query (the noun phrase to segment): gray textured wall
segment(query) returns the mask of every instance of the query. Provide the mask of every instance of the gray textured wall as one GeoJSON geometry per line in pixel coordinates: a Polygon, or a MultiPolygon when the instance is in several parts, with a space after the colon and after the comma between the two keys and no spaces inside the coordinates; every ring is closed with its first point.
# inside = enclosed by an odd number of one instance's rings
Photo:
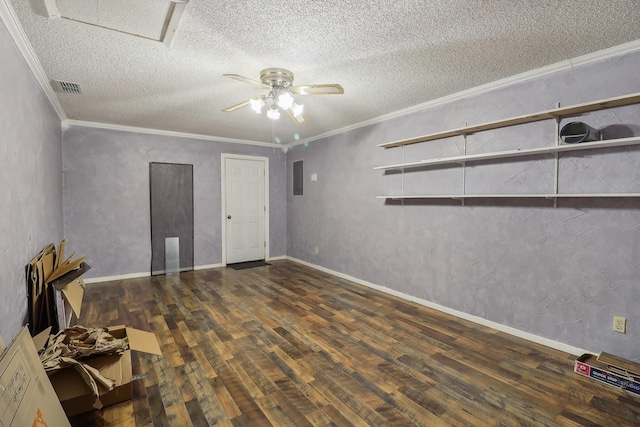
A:
{"type": "Polygon", "coordinates": [[[93,268],[84,276],[88,278],[149,272],[151,255],[150,226],[149,162],[160,162],[192,164],[194,176],[194,263],[196,267],[221,262],[221,186],[220,153],[241,154],[270,157],[270,257],[285,255],[286,216],[285,203],[285,155],[281,149],[235,144],[81,127],[72,127],[63,133],[64,227],[71,248],[87,256],[87,262],[93,268]]]}
{"type": "Polygon", "coordinates": [[[7,341],[13,338],[25,323],[27,312],[25,265],[48,243],[58,243],[62,236],[61,132],[59,120],[8,33],[4,24],[0,21],[0,57],[2,61],[0,68],[0,279],[0,334],[7,341]]]}
{"type": "MultiPolygon", "coordinates": [[[[556,209],[552,201],[541,199],[476,200],[463,206],[452,200],[389,204],[375,195],[400,194],[402,175],[374,171],[372,167],[402,162],[402,148],[386,150],[375,146],[380,143],[521,114],[588,101],[640,91],[640,52],[537,78],[341,134],[287,152],[287,254],[294,257],[460,311],[570,345],[595,351],[607,351],[636,360],[640,359],[640,257],[640,200],[591,199],[574,201],[560,200],[556,209]],[[292,162],[304,159],[305,196],[292,196],[292,162]],[[628,317],[628,332],[625,336],[611,331],[613,315],[628,317]],[[313,173],[318,173],[318,182],[309,181],[313,173]]],[[[640,147],[581,152],[560,156],[560,192],[640,192],[640,147]]],[[[549,157],[490,161],[468,165],[466,183],[466,193],[553,192],[553,163],[549,157]]],[[[554,145],[555,122],[549,121],[469,135],[467,153],[554,145]]],[[[462,187],[462,168],[457,166],[407,172],[404,177],[404,194],[459,193],[462,187]]],[[[606,137],[640,135],[640,105],[565,119],[562,124],[576,119],[604,129],[606,137]]],[[[461,154],[463,141],[461,137],[405,147],[405,161],[461,154]]]]}

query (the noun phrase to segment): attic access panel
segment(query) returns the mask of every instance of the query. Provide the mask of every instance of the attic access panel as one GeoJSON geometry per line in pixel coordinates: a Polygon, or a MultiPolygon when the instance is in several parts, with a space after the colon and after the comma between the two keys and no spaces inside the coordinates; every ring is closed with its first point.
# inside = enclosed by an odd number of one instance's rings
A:
{"type": "Polygon", "coordinates": [[[157,0],[43,0],[50,18],[59,18],[118,32],[161,42],[169,46],[187,1],[157,0]]]}

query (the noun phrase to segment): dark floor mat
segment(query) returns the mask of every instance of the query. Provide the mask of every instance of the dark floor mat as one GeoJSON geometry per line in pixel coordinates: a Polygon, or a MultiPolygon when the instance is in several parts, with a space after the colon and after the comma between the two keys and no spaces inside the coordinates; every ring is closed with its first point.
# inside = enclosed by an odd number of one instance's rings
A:
{"type": "Polygon", "coordinates": [[[258,260],[260,261],[253,261],[230,264],[227,264],[227,267],[233,268],[235,270],[241,270],[250,268],[263,266],[267,266],[272,265],[262,260],[258,260]]]}

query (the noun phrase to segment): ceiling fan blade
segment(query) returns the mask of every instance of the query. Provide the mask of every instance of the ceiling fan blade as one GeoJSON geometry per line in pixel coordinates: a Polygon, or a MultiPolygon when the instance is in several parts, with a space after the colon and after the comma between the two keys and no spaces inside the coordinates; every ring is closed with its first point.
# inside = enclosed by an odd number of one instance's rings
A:
{"type": "Polygon", "coordinates": [[[304,114],[300,113],[299,115],[295,116],[291,108],[290,108],[286,110],[288,113],[290,117],[296,124],[300,125],[306,123],[308,120],[306,116],[304,114]]]}
{"type": "Polygon", "coordinates": [[[232,112],[241,108],[244,107],[250,103],[250,100],[247,100],[240,103],[230,106],[226,108],[222,109],[222,112],[232,112]]]}
{"type": "Polygon", "coordinates": [[[292,91],[296,94],[303,95],[314,95],[337,94],[343,94],[344,90],[341,85],[337,84],[318,84],[314,85],[297,85],[292,87],[292,91]]]}
{"type": "Polygon", "coordinates": [[[236,74],[223,74],[224,77],[227,77],[233,79],[256,86],[262,88],[269,88],[269,86],[259,81],[249,78],[236,74]]]}

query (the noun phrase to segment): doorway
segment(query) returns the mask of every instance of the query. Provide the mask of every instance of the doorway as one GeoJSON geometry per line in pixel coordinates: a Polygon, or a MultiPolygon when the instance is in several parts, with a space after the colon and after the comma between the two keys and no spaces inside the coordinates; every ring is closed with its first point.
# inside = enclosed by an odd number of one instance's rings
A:
{"type": "Polygon", "coordinates": [[[222,257],[223,264],[228,264],[260,260],[268,259],[269,225],[268,216],[269,210],[268,183],[269,167],[268,158],[227,154],[222,154],[221,160],[222,178],[222,257]]]}

